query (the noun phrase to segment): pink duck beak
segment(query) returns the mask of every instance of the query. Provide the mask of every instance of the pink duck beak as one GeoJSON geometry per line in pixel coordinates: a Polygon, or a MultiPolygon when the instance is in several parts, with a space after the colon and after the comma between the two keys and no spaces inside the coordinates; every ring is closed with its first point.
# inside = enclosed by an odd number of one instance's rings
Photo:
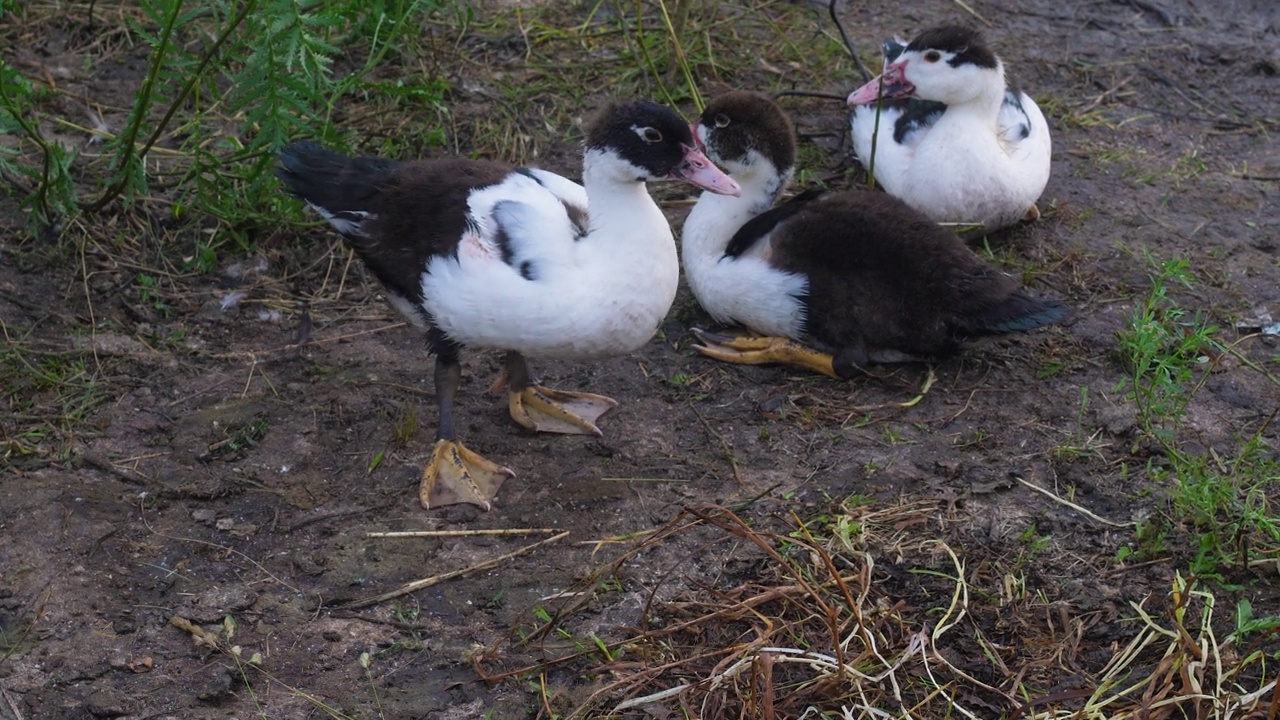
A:
{"type": "Polygon", "coordinates": [[[848,96],[847,103],[851,106],[875,103],[879,98],[890,99],[907,96],[915,92],[915,87],[905,77],[906,62],[893,63],[885,67],[881,75],[855,90],[848,96]],[[880,92],[883,83],[883,94],[880,92]]]}
{"type": "MultiPolygon", "coordinates": [[[[736,182],[712,163],[703,152],[695,147],[684,146],[685,154],[682,163],[672,170],[670,178],[682,180],[707,191],[722,195],[741,196],[741,188],[736,182]]],[[[695,144],[699,143],[695,132],[695,144]]]]}

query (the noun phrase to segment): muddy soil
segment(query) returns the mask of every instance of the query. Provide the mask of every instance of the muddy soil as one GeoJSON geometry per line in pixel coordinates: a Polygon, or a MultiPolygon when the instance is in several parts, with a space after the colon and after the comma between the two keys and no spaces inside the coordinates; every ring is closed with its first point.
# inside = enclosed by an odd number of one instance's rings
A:
{"type": "MultiPolygon", "coordinates": [[[[1147,256],[1188,258],[1200,282],[1175,298],[1213,320],[1229,342],[1238,322],[1280,313],[1280,76],[1280,11],[1272,0],[975,2],[994,45],[1046,111],[1054,134],[1053,170],[1039,222],[989,239],[995,257],[1075,310],[1064,326],[992,343],[934,369],[937,380],[916,405],[891,408],[916,396],[930,369],[915,365],[844,383],[774,367],[730,367],[691,352],[689,327],[710,324],[684,289],[658,337],[636,355],[591,365],[548,363],[536,368],[550,387],[585,388],[620,399],[600,439],[534,435],[511,424],[503,401],[485,392],[498,370],[495,356],[470,354],[457,410],[464,439],[517,472],[488,514],[468,506],[422,511],[414,491],[435,429],[430,365],[421,337],[382,303],[378,287],[329,233],[316,229],[308,246],[273,237],[233,272],[187,278],[161,296],[140,296],[133,278],[150,259],[87,255],[85,275],[9,235],[0,244],[0,313],[8,340],[82,359],[107,397],[78,432],[73,457],[10,458],[0,495],[0,719],[326,717],[326,707],[354,718],[535,717],[544,711],[534,682],[479,683],[468,658],[528,621],[530,608],[576,587],[629,545],[596,541],[654,530],[691,505],[733,505],[749,521],[780,528],[790,512],[813,514],[854,493],[883,504],[923,500],[937,507],[933,523],[914,531],[947,537],[975,569],[974,583],[994,583],[1033,537],[1049,539],[1021,569],[1028,593],[1082,621],[1084,643],[1103,649],[1122,639],[1130,601],[1164,602],[1171,576],[1195,555],[1175,531],[1158,562],[1117,564],[1117,551],[1136,542],[1134,528],[1100,523],[1027,487],[1020,480],[1064,495],[1115,524],[1137,522],[1164,513],[1164,488],[1142,472],[1153,448],[1137,440],[1135,407],[1125,400],[1115,335],[1150,286],[1147,256]],[[356,610],[339,606],[516,550],[542,536],[383,539],[371,531],[493,528],[569,529],[570,537],[479,572],[356,610]],[[231,617],[240,661],[170,624],[175,615],[217,633],[231,617]],[[232,288],[248,293],[238,305],[221,309],[232,288]]],[[[751,565],[726,564],[695,532],[632,561],[567,627],[577,636],[625,637],[656,584],[672,599],[697,583],[734,583],[751,565]]],[[[1280,404],[1276,386],[1239,360],[1221,362],[1191,404],[1184,442],[1230,457],[1280,404]]],[[[889,4],[851,3],[842,14],[860,47],[940,21],[976,22],[958,3],[908,0],[889,4]]],[[[124,83],[94,85],[96,69],[49,36],[17,50],[69,69],[65,79],[119,108],[132,96],[124,83]]],[[[790,107],[831,170],[841,164],[842,107],[795,100],[790,107]]],[[[1280,583],[1261,568],[1232,578],[1260,615],[1280,615],[1280,583]]],[[[1280,372],[1276,337],[1241,342],[1240,354],[1274,374],[1280,372]]],[[[545,138],[547,167],[576,175],[573,144],[545,138]]],[[[927,607],[927,586],[890,571],[886,591],[927,607]]],[[[589,688],[568,672],[550,678],[561,710],[589,688]]],[[[679,190],[659,189],[676,224],[687,209],[679,190]]],[[[743,70],[763,90],[785,89],[776,72],[743,70]]],[[[813,90],[845,94],[859,78],[843,73],[813,90]]],[[[513,647],[511,668],[538,653],[513,647]]],[[[502,70],[523,72],[517,53],[502,70]]],[[[1274,450],[1277,424],[1262,433],[1274,450]]]]}

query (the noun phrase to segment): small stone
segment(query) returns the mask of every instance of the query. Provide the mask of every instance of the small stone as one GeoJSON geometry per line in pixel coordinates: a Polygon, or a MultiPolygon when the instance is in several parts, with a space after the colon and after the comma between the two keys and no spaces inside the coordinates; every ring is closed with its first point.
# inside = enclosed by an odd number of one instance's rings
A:
{"type": "Polygon", "coordinates": [[[225,616],[252,606],[257,601],[257,594],[246,587],[230,587],[228,588],[214,588],[189,598],[185,604],[182,615],[195,623],[202,624],[221,622],[225,616]]]}
{"type": "Polygon", "coordinates": [[[85,707],[94,717],[116,717],[129,714],[127,707],[127,699],[124,694],[112,687],[100,687],[92,691],[85,701],[85,707]]]}
{"type": "Polygon", "coordinates": [[[196,697],[200,700],[208,701],[217,699],[230,691],[232,684],[232,678],[228,670],[223,667],[211,668],[210,674],[205,679],[196,681],[195,688],[196,697]]]}
{"type": "Polygon", "coordinates": [[[1110,407],[1098,411],[1097,418],[1112,436],[1123,436],[1129,433],[1134,427],[1136,423],[1132,409],[1125,407],[1110,407]]]}
{"type": "Polygon", "coordinates": [[[254,535],[258,532],[259,526],[252,523],[237,523],[230,528],[231,534],[236,537],[243,538],[249,537],[254,535]]]}

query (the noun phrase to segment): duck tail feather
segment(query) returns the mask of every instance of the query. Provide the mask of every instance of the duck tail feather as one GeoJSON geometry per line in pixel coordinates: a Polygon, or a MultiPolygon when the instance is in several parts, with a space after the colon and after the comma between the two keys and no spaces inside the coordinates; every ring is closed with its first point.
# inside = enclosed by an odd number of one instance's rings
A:
{"type": "Polygon", "coordinates": [[[1048,298],[1035,298],[1016,291],[1000,303],[989,307],[971,319],[971,330],[977,335],[992,335],[1027,331],[1061,322],[1069,315],[1069,309],[1056,300],[1048,298]]]}
{"type": "Polygon", "coordinates": [[[382,183],[399,163],[392,160],[368,157],[351,158],[323,147],[313,141],[298,141],[290,144],[281,151],[276,174],[291,194],[309,204],[344,234],[357,229],[359,224],[376,212],[382,183]]]}

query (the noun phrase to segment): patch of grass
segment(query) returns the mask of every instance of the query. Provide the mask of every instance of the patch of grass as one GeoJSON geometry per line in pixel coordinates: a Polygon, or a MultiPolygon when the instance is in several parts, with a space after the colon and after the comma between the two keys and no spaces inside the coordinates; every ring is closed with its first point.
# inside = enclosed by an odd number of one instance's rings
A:
{"type": "Polygon", "coordinates": [[[1023,567],[1029,566],[1034,562],[1035,558],[1049,548],[1053,537],[1049,535],[1041,535],[1034,521],[1019,535],[1019,542],[1022,548],[1019,559],[1018,566],[1023,567]]]}
{"type": "Polygon", "coordinates": [[[1099,127],[1114,129],[1115,125],[1102,108],[1100,101],[1091,102],[1077,107],[1062,98],[1051,95],[1043,95],[1034,99],[1046,117],[1058,118],[1066,127],[1074,129],[1085,129],[1099,127]]]}
{"type": "Polygon", "coordinates": [[[1136,407],[1139,428],[1161,452],[1147,462],[1146,475],[1169,491],[1172,513],[1191,527],[1195,556],[1191,569],[1199,575],[1217,574],[1224,567],[1250,564],[1253,553],[1273,557],[1280,552],[1280,466],[1265,438],[1275,412],[1250,431],[1242,428],[1236,448],[1229,455],[1192,445],[1183,434],[1189,409],[1215,366],[1235,350],[1217,339],[1219,330],[1200,313],[1186,310],[1172,295],[1176,288],[1192,289],[1194,278],[1188,261],[1176,259],[1160,261],[1147,256],[1153,269],[1150,292],[1141,300],[1118,339],[1118,352],[1129,376],[1118,388],[1136,407]]]}
{"type": "Polygon", "coordinates": [[[139,288],[139,299],[142,304],[147,305],[154,309],[160,317],[165,318],[169,317],[170,309],[166,302],[156,292],[159,282],[155,276],[147,273],[140,273],[135,280],[139,288]]]}
{"type": "Polygon", "coordinates": [[[379,659],[386,658],[402,652],[418,653],[424,650],[427,646],[419,626],[421,612],[419,607],[396,603],[392,611],[392,616],[402,629],[402,633],[388,646],[379,650],[374,657],[379,659]]]}
{"type": "MultiPolygon", "coordinates": [[[[247,252],[262,229],[300,212],[283,198],[273,177],[276,150],[291,139],[310,136],[349,149],[351,130],[339,130],[334,117],[341,99],[358,97],[363,105],[385,110],[388,105],[420,113],[423,107],[440,106],[447,85],[438,77],[423,79],[411,73],[390,82],[373,76],[384,63],[416,49],[414,32],[429,14],[440,10],[447,0],[299,5],[291,0],[143,0],[110,8],[110,16],[124,18],[126,43],[148,48],[147,69],[122,127],[93,130],[102,141],[101,152],[83,158],[45,135],[41,125],[59,119],[57,109],[5,58],[0,56],[0,131],[20,138],[18,148],[0,151],[0,168],[26,182],[23,204],[32,236],[81,213],[100,214],[143,206],[150,211],[156,190],[168,190],[164,210],[171,220],[216,225],[218,242],[206,245],[205,252],[226,246],[247,252]]],[[[93,5],[84,13],[68,13],[64,19],[94,31],[93,5]]],[[[34,7],[10,27],[45,21],[34,7]]],[[[104,50],[102,56],[83,58],[101,67],[121,50],[104,50]]]]}
{"type": "Polygon", "coordinates": [[[908,438],[904,437],[900,429],[890,424],[886,423],[881,429],[881,436],[884,442],[890,446],[919,444],[918,440],[908,438]]]}
{"type": "MultiPolygon", "coordinates": [[[[1089,430],[1085,421],[1089,405],[1089,388],[1083,385],[1080,389],[1080,403],[1075,426],[1067,440],[1049,449],[1049,456],[1056,461],[1065,462],[1072,462],[1088,457],[1093,457],[1103,461],[1107,460],[1102,450],[1110,443],[1100,440],[1102,429],[1089,430]]],[[[1038,372],[1036,378],[1048,377],[1038,372]]]]}
{"type": "Polygon", "coordinates": [[[1169,557],[1169,544],[1172,530],[1166,517],[1158,514],[1134,522],[1135,532],[1135,542],[1131,545],[1124,545],[1117,549],[1114,558],[1117,563],[1124,563],[1130,560],[1147,561],[1158,560],[1169,557]]]}
{"type": "Polygon", "coordinates": [[[21,339],[8,337],[0,347],[0,408],[4,408],[8,420],[0,426],[0,465],[33,461],[59,461],[69,457],[76,433],[87,420],[91,412],[110,398],[99,369],[88,351],[63,351],[37,350],[21,339]]]}
{"type": "Polygon", "coordinates": [[[1155,271],[1151,276],[1151,288],[1118,336],[1118,352],[1129,376],[1121,388],[1137,406],[1139,422],[1144,430],[1167,446],[1173,444],[1189,403],[1206,378],[1212,357],[1221,354],[1222,348],[1213,337],[1218,330],[1199,313],[1186,310],[1169,295],[1177,285],[1190,290],[1193,279],[1189,261],[1182,259],[1159,261],[1148,254],[1146,258],[1155,271]]]}
{"type": "MultiPolygon", "coordinates": [[[[1208,164],[1200,154],[1199,147],[1189,147],[1171,159],[1165,154],[1156,154],[1145,148],[1133,145],[1118,145],[1109,141],[1105,143],[1084,140],[1078,144],[1081,153],[1092,160],[1093,169],[1106,174],[1118,172],[1120,176],[1131,181],[1134,185],[1167,186],[1174,190],[1181,188],[1184,184],[1195,181],[1208,170],[1208,164]]],[[[1173,197],[1165,197],[1165,203],[1171,201],[1173,197]]]]}
{"type": "Polygon", "coordinates": [[[0,624],[0,663],[18,659],[35,649],[38,643],[38,638],[33,634],[37,624],[34,617],[25,617],[19,618],[8,617],[5,624],[0,624]]]}
{"type": "Polygon", "coordinates": [[[203,458],[230,461],[242,459],[265,438],[269,427],[268,421],[264,418],[256,418],[240,425],[224,428],[225,438],[211,445],[203,458]]]}
{"type": "Polygon", "coordinates": [[[386,447],[375,452],[366,467],[366,474],[372,474],[383,464],[395,448],[401,448],[406,446],[416,439],[420,429],[420,423],[418,415],[418,403],[411,401],[404,401],[398,404],[393,423],[393,434],[391,440],[386,447]]]}

